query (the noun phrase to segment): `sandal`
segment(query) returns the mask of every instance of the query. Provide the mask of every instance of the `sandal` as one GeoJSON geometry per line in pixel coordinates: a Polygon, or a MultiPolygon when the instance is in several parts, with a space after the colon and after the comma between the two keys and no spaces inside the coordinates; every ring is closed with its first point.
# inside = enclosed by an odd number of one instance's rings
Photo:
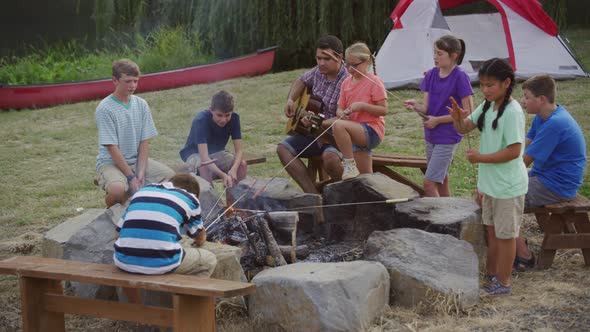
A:
{"type": "Polygon", "coordinates": [[[513,270],[517,272],[524,272],[531,269],[535,267],[535,257],[533,253],[531,251],[531,257],[530,259],[526,259],[519,256],[516,256],[513,264],[513,270]]]}

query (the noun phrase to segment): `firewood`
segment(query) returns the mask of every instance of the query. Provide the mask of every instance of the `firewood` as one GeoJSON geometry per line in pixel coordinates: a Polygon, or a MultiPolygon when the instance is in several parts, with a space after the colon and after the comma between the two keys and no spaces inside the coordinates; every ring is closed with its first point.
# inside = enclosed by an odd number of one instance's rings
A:
{"type": "Polygon", "coordinates": [[[268,224],[264,218],[260,218],[258,221],[258,225],[264,237],[267,247],[269,254],[273,257],[274,266],[279,266],[286,265],[287,263],[283,256],[275,239],[268,225],[268,224]]]}
{"type": "Polygon", "coordinates": [[[288,259],[290,264],[295,262],[291,260],[292,258],[292,253],[296,253],[295,254],[298,259],[303,259],[309,256],[309,249],[307,245],[299,245],[295,247],[291,246],[281,246],[280,244],[279,249],[280,249],[283,256],[287,261],[288,259]]]}

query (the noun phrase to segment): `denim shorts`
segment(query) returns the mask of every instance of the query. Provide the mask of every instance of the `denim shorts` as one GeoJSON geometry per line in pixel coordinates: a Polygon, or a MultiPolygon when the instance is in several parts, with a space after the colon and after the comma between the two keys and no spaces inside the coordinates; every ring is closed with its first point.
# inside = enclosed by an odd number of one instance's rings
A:
{"type": "Polygon", "coordinates": [[[427,169],[425,174],[425,178],[430,181],[437,183],[443,183],[445,178],[448,174],[449,169],[452,161],[454,153],[457,148],[458,144],[434,144],[427,142],[426,143],[427,169]]]}
{"type": "Polygon", "coordinates": [[[299,135],[289,136],[279,143],[289,150],[295,156],[304,151],[299,157],[307,158],[317,156],[321,156],[325,146],[320,146],[319,141],[314,142],[312,141],[316,138],[312,137],[299,135]]]}
{"type": "Polygon", "coordinates": [[[365,123],[360,123],[361,125],[364,129],[366,137],[367,145],[368,146],[361,146],[354,144],[353,145],[353,152],[358,151],[365,151],[370,153],[371,151],[381,143],[381,140],[375,131],[372,127],[365,123]]]}

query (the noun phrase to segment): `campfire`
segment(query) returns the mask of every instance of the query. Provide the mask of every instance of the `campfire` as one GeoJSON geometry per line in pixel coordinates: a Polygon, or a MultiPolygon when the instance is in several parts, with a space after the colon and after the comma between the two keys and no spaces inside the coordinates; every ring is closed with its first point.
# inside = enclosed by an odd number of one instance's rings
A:
{"type": "Polygon", "coordinates": [[[297,227],[299,216],[298,212],[283,211],[267,212],[263,210],[256,210],[231,208],[216,222],[205,223],[208,241],[218,242],[242,248],[241,264],[246,274],[249,278],[267,267],[276,267],[299,261],[312,262],[334,262],[349,261],[359,259],[362,254],[362,241],[343,241],[330,243],[323,238],[319,238],[307,233],[298,234],[297,227]]]}

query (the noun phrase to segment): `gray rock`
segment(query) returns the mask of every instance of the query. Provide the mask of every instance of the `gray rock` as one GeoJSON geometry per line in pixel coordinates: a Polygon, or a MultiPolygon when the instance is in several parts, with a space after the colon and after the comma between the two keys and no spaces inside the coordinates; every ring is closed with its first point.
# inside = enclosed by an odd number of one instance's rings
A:
{"type": "MultiPolygon", "coordinates": [[[[377,203],[373,204],[330,207],[324,207],[324,215],[329,239],[365,239],[375,230],[384,230],[392,228],[394,204],[377,203]]],[[[390,178],[380,173],[363,174],[353,179],[329,184],[323,189],[324,205],[380,201],[392,199],[414,198],[420,196],[413,189],[390,178]]]]}
{"type": "Polygon", "coordinates": [[[266,330],[281,331],[360,331],[368,328],[374,318],[387,306],[389,287],[389,277],[385,268],[380,263],[361,261],[339,263],[299,263],[266,270],[257,274],[252,281],[256,286],[256,293],[250,296],[249,309],[250,317],[259,320],[266,326],[266,330]]]}
{"type": "MultiPolygon", "coordinates": [[[[322,205],[322,197],[319,195],[304,193],[297,187],[291,184],[289,180],[284,178],[275,178],[271,180],[270,178],[260,178],[256,180],[252,178],[248,177],[237,185],[228,190],[229,194],[236,200],[249,190],[234,207],[248,209],[270,211],[281,211],[310,206],[317,206],[322,205]],[[254,200],[253,195],[262,188],[266,185],[264,189],[254,200]]],[[[298,228],[306,232],[312,232],[316,230],[315,227],[324,221],[321,208],[311,208],[299,211],[299,221],[298,228]]]]}
{"type": "Polygon", "coordinates": [[[458,239],[464,240],[470,243],[473,247],[478,257],[481,265],[485,264],[485,259],[487,251],[487,247],[485,239],[485,231],[481,219],[481,208],[472,200],[460,198],[440,197],[438,198],[419,198],[408,202],[396,204],[395,209],[395,215],[393,228],[417,228],[425,231],[451,235],[458,239]]]}
{"type": "MultiPolygon", "coordinates": [[[[84,226],[71,236],[63,246],[63,259],[86,262],[105,264],[113,264],[113,247],[115,231],[115,226],[124,211],[121,205],[115,205],[115,206],[105,210],[93,220],[84,226]]],[[[71,286],[75,294],[82,297],[105,299],[112,299],[116,298],[115,288],[108,286],[99,286],[92,284],[84,284],[72,281],[71,286]]]]}
{"type": "Polygon", "coordinates": [[[198,198],[201,205],[201,214],[204,219],[208,215],[213,216],[222,211],[224,207],[222,199],[219,199],[220,193],[208,182],[202,178],[191,173],[198,180],[200,189],[200,193],[198,198]]]}
{"type": "Polygon", "coordinates": [[[391,280],[391,302],[405,306],[414,306],[420,303],[425,306],[434,305],[456,305],[463,308],[475,305],[479,300],[479,284],[478,259],[471,245],[464,241],[455,238],[449,235],[430,233],[415,229],[404,228],[381,232],[377,231],[370,236],[365,245],[364,258],[382,263],[389,272],[391,280]]]}
{"type": "Polygon", "coordinates": [[[79,215],[68,219],[50,230],[44,235],[41,250],[42,257],[57,258],[63,258],[63,246],[79,229],[87,225],[106,211],[103,209],[88,209],[79,215]]]}

